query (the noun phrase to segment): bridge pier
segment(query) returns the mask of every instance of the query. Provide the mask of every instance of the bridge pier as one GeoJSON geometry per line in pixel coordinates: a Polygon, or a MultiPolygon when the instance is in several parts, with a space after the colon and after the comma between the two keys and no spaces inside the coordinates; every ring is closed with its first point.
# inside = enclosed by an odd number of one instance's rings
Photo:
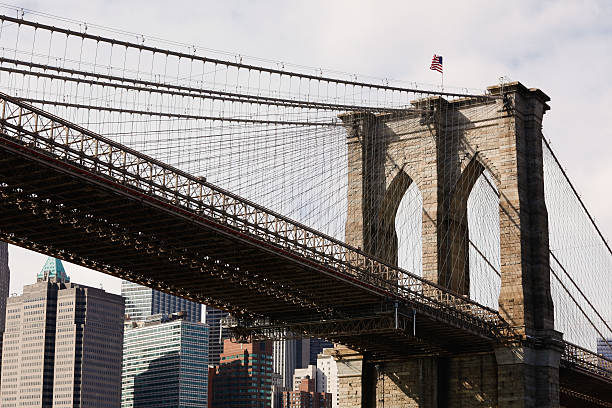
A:
{"type": "Polygon", "coordinates": [[[498,380],[496,358],[494,353],[486,353],[463,356],[449,357],[421,356],[399,361],[369,362],[362,355],[344,347],[339,347],[333,350],[338,367],[339,387],[339,407],[344,408],[389,408],[402,407],[417,408],[460,407],[464,408],[477,407],[516,407],[524,405],[498,405],[498,380]]]}
{"type": "Polygon", "coordinates": [[[436,407],[438,386],[434,380],[433,384],[429,379],[437,377],[436,359],[427,357],[415,359],[405,362],[394,362],[384,363],[368,361],[368,358],[354,351],[342,346],[337,346],[332,353],[337,362],[339,385],[339,407],[344,408],[412,407],[436,407]]]}
{"type": "Polygon", "coordinates": [[[561,334],[553,331],[548,338],[546,344],[535,347],[499,347],[494,351],[497,363],[499,396],[498,397],[499,407],[539,407],[552,408],[560,406],[559,383],[559,368],[561,353],[561,334]]]}
{"type": "Polygon", "coordinates": [[[551,294],[548,236],[548,218],[544,195],[542,137],[541,126],[549,98],[542,92],[516,82],[488,88],[495,99],[447,100],[438,96],[415,101],[413,110],[394,115],[357,112],[340,115],[347,130],[348,162],[348,218],[346,224],[346,242],[392,264],[398,264],[397,239],[394,223],[400,201],[410,185],[414,182],[423,196],[422,232],[422,277],[461,295],[470,296],[468,197],[478,178],[487,170],[488,181],[499,198],[500,269],[495,271],[500,277],[499,312],[515,333],[520,347],[493,345],[487,349],[476,350],[482,354],[459,354],[467,351],[447,350],[448,357],[408,357],[403,361],[377,363],[373,382],[371,363],[364,357],[359,360],[363,378],[357,382],[355,375],[357,356],[339,358],[339,367],[346,363],[344,387],[351,397],[342,407],[501,407],[506,408],[559,407],[559,369],[561,334],[554,330],[554,312],[551,294]],[[348,370],[352,363],[352,377],[348,370]]]}
{"type": "MultiPolygon", "coordinates": [[[[338,399],[340,407],[353,408],[357,408],[362,407],[362,398],[363,392],[362,375],[364,363],[363,355],[359,353],[340,345],[335,345],[333,356],[337,363],[338,387],[338,399]]],[[[329,352],[328,348],[325,352],[329,352]]]]}
{"type": "Polygon", "coordinates": [[[342,346],[337,346],[332,352],[338,367],[339,389],[339,407],[344,408],[480,408],[490,407],[505,408],[559,408],[559,368],[560,350],[555,347],[536,348],[526,347],[499,347],[494,352],[446,357],[426,356],[410,358],[402,361],[371,362],[361,354],[342,346]],[[543,380],[550,384],[540,384],[543,380]]]}

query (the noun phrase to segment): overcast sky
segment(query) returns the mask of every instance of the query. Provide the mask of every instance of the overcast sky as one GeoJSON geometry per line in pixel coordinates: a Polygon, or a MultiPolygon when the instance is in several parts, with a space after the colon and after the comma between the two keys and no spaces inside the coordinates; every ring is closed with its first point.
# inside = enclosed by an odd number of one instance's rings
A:
{"type": "MultiPolygon", "coordinates": [[[[500,76],[520,81],[527,86],[540,88],[551,97],[551,111],[546,114],[543,130],[606,236],[612,236],[612,213],[610,209],[612,174],[612,124],[607,120],[612,110],[610,72],[612,56],[612,3],[603,1],[512,1],[385,2],[381,1],[186,1],[36,0],[11,4],[78,20],[220,50],[308,66],[429,84],[439,82],[439,74],[428,69],[433,53],[444,56],[445,84],[461,87],[482,88],[497,83],[500,76]]],[[[33,281],[35,274],[43,265],[45,257],[19,248],[10,247],[11,292],[21,292],[22,285],[33,281]]],[[[119,292],[119,283],[116,279],[66,263],[72,281],[97,286],[102,283],[107,290],[119,292]]]]}

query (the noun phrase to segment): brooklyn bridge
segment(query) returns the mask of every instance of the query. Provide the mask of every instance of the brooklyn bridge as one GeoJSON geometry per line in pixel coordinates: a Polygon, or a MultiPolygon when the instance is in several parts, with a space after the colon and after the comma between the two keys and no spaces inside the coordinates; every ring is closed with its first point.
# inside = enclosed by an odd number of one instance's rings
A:
{"type": "Polygon", "coordinates": [[[31,21],[22,17],[0,16],[0,240],[231,312],[234,335],[240,340],[312,336],[332,340],[339,369],[341,407],[417,406],[422,407],[612,407],[612,362],[596,352],[597,341],[611,349],[612,330],[604,317],[610,313],[612,251],[542,133],[549,100],[544,91],[505,81],[478,93],[413,88],[308,70],[289,70],[275,63],[248,64],[241,58],[211,58],[197,48],[124,35],[104,36],[85,27],[31,21]]]}

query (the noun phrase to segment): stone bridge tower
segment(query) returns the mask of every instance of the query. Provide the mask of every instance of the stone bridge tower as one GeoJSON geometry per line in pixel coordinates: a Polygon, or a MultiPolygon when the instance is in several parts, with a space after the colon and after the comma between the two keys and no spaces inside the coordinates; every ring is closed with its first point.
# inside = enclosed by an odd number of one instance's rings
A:
{"type": "Polygon", "coordinates": [[[394,220],[402,197],[411,184],[415,183],[423,196],[422,241],[423,277],[462,295],[469,296],[470,280],[467,199],[476,181],[486,169],[499,194],[501,275],[500,314],[525,338],[533,339],[533,347],[499,347],[487,354],[454,356],[447,358],[421,356],[405,361],[377,365],[378,375],[366,357],[340,347],[339,371],[341,392],[341,407],[379,407],[398,407],[559,407],[559,333],[554,331],[549,275],[548,221],[544,195],[541,123],[549,99],[544,93],[516,82],[488,88],[494,98],[470,98],[448,101],[438,96],[412,102],[416,111],[403,114],[348,113],[341,116],[348,133],[348,218],[346,228],[346,242],[390,263],[397,264],[398,252],[394,220]]]}

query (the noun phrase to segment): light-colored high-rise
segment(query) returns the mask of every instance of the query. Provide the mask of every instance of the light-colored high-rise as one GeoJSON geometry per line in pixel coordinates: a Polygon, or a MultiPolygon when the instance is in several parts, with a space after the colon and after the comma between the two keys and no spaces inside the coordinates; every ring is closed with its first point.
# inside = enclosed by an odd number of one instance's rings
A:
{"type": "Polygon", "coordinates": [[[317,356],[317,391],[332,394],[332,408],[338,408],[339,405],[338,400],[338,385],[339,387],[338,378],[338,371],[336,362],[330,353],[323,352],[317,356]]]}
{"type": "Polygon", "coordinates": [[[174,313],[185,312],[185,319],[194,322],[201,322],[201,305],[197,303],[175,296],[168,294],[134,283],[123,280],[121,286],[121,294],[125,299],[125,312],[130,320],[143,320],[154,315],[160,314],[168,316],[174,313]]]}
{"type": "Polygon", "coordinates": [[[9,292],[10,276],[10,272],[8,264],[8,244],[0,241],[0,353],[2,348],[2,342],[5,325],[6,309],[6,304],[9,292]]]}
{"type": "Polygon", "coordinates": [[[307,367],[295,369],[294,373],[292,377],[292,386],[291,391],[298,391],[303,379],[307,377],[311,379],[315,386],[315,391],[320,391],[319,387],[316,381],[318,378],[317,372],[318,374],[317,366],[313,365],[308,365],[307,367]]]}
{"type": "Polygon", "coordinates": [[[125,332],[121,408],[143,407],[152,408],[203,408],[207,407],[208,381],[208,329],[205,324],[182,319],[183,313],[166,317],[159,315],[150,317],[146,320],[128,321],[128,327],[125,332]]]}
{"type": "Polygon", "coordinates": [[[325,348],[333,347],[333,343],[321,339],[313,338],[304,338],[300,339],[287,339],[273,342],[273,367],[274,371],[280,378],[278,390],[283,391],[290,391],[295,389],[294,385],[293,376],[296,369],[304,369],[311,365],[317,365],[317,356],[325,348]]]}
{"type": "Polygon", "coordinates": [[[124,303],[123,298],[98,289],[71,283],[60,260],[49,258],[39,273],[35,284],[25,286],[21,296],[10,297],[7,302],[4,352],[2,357],[1,404],[2,408],[23,407],[120,407],[120,399],[124,303]]]}

